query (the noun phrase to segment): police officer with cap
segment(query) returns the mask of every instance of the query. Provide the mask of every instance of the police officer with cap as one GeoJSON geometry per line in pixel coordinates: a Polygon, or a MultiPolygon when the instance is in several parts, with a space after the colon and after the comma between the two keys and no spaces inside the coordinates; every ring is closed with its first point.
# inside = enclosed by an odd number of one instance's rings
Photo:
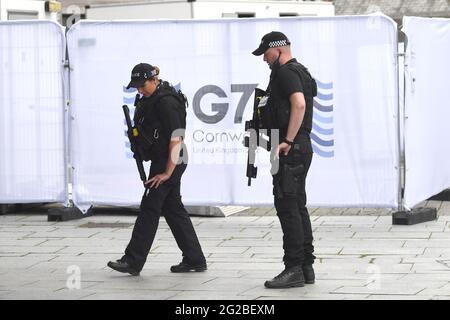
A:
{"type": "Polygon", "coordinates": [[[310,134],[312,127],[313,99],[317,92],[316,82],[305,67],[292,57],[289,40],[286,35],[280,32],[273,31],[263,36],[260,46],[252,53],[257,56],[263,55],[265,61],[271,70],[270,81],[266,92],[268,96],[267,104],[270,111],[271,129],[279,129],[279,139],[277,147],[273,149],[272,161],[278,161],[278,171],[273,175],[274,195],[274,204],[282,227],[285,270],[271,280],[265,282],[266,288],[278,288],[301,287],[306,283],[311,285],[315,280],[315,274],[312,266],[315,258],[314,253],[312,229],[309,215],[306,205],[305,181],[312,159],[312,148],[310,138],[310,134]]]}
{"type": "Polygon", "coordinates": [[[145,182],[146,190],[141,201],[140,212],[135,223],[131,239],[122,258],[116,261],[109,261],[108,266],[117,271],[138,276],[145,263],[155,237],[160,216],[163,214],[183,255],[182,262],[171,267],[172,272],[206,271],[207,267],[205,258],[190,218],[182,202],[180,192],[181,178],[187,166],[186,150],[183,146],[184,131],[186,127],[186,119],[185,98],[183,94],[158,77],[160,71],[158,67],[144,63],[140,63],[133,68],[130,82],[127,88],[134,87],[143,96],[136,104],[134,123],[139,132],[138,138],[139,150],[143,150],[143,159],[151,161],[149,179],[145,182]]]}

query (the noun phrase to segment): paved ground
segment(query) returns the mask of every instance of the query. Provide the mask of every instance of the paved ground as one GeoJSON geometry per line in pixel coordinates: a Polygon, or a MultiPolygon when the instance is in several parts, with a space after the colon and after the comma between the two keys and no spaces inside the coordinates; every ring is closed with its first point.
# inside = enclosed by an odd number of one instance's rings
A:
{"type": "Polygon", "coordinates": [[[337,209],[311,208],[317,258],[315,266],[317,279],[316,284],[294,289],[276,290],[264,289],[263,282],[281,272],[282,234],[277,217],[270,213],[270,208],[248,209],[248,216],[232,215],[225,218],[209,217],[192,217],[208,262],[209,271],[203,273],[171,274],[168,267],[180,261],[180,254],[169,228],[162,217],[155,242],[140,278],[123,275],[106,267],[107,261],[119,258],[128,242],[136,216],[112,215],[103,214],[66,222],[48,222],[46,213],[0,215],[0,299],[212,299],[216,300],[239,299],[249,300],[260,299],[450,299],[450,202],[429,201],[423,205],[438,207],[438,220],[412,226],[393,226],[390,215],[363,209],[337,209]],[[254,215],[259,209],[264,215],[254,215]]]}

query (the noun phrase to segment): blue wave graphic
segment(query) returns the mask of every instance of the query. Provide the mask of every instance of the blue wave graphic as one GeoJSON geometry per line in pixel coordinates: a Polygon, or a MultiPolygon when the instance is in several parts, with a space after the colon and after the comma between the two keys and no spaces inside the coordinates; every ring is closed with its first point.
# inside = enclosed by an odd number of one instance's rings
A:
{"type": "Polygon", "coordinates": [[[330,94],[324,94],[320,92],[317,93],[317,98],[321,99],[322,100],[328,101],[333,99],[333,95],[332,93],[330,94]]]}
{"type": "Polygon", "coordinates": [[[324,117],[316,113],[313,113],[313,119],[317,120],[318,122],[330,124],[331,123],[333,123],[333,116],[328,117],[324,117]]]}
{"type": "Polygon", "coordinates": [[[126,93],[133,93],[137,91],[137,89],[132,87],[128,89],[127,90],[126,86],[123,86],[123,92],[126,93]]]}
{"type": "Polygon", "coordinates": [[[314,153],[321,157],[328,158],[334,157],[334,120],[333,113],[334,109],[333,98],[333,92],[329,93],[325,93],[322,91],[333,89],[333,82],[321,82],[316,79],[318,90],[317,96],[313,100],[313,126],[311,134],[312,146],[314,153]],[[316,101],[319,99],[326,102],[325,103],[316,101]],[[325,138],[318,137],[318,134],[319,134],[325,138]],[[325,123],[328,125],[324,127],[325,123]]]}
{"type": "Polygon", "coordinates": [[[318,88],[325,89],[333,89],[333,84],[332,82],[328,83],[321,82],[316,79],[315,78],[318,88]]]}
{"type": "Polygon", "coordinates": [[[316,145],[312,144],[312,146],[314,153],[322,157],[329,158],[335,157],[334,156],[334,151],[324,151],[317,147],[316,145]]]}
{"type": "Polygon", "coordinates": [[[333,110],[333,105],[327,106],[321,104],[315,100],[313,100],[313,106],[320,111],[325,112],[332,112],[333,110]]]}
{"type": "Polygon", "coordinates": [[[179,83],[175,85],[174,84],[174,88],[177,90],[181,90],[181,83],[179,83]]]}
{"type": "Polygon", "coordinates": [[[135,97],[131,97],[129,98],[124,96],[123,99],[123,103],[128,104],[132,104],[133,106],[135,99],[135,97]]]}
{"type": "Polygon", "coordinates": [[[312,128],[314,131],[319,133],[323,135],[333,135],[334,133],[334,128],[323,128],[318,125],[313,121],[313,128],[312,128]]]}
{"type": "Polygon", "coordinates": [[[334,146],[334,140],[324,140],[318,137],[315,133],[311,132],[310,137],[311,135],[311,139],[319,145],[328,147],[330,146],[334,146]]]}

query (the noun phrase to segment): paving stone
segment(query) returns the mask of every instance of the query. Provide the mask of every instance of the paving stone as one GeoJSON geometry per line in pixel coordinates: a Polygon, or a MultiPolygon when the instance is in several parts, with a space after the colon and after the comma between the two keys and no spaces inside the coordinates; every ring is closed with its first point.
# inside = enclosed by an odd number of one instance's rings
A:
{"type": "Polygon", "coordinates": [[[47,240],[43,239],[1,239],[0,242],[0,252],[3,252],[3,247],[7,247],[11,246],[18,247],[30,247],[35,246],[41,244],[45,241],[47,240]]]}
{"type": "Polygon", "coordinates": [[[434,239],[429,239],[425,242],[420,240],[413,239],[409,239],[405,241],[404,248],[450,248],[450,239],[438,239],[440,240],[434,239]]]}
{"type": "Polygon", "coordinates": [[[416,255],[424,253],[424,248],[408,248],[400,247],[402,248],[378,247],[356,247],[349,246],[342,248],[342,251],[340,251],[340,254],[351,254],[382,255],[416,255]]]}
{"type": "Polygon", "coordinates": [[[351,231],[352,230],[346,231],[342,231],[338,230],[334,232],[332,231],[327,232],[323,232],[319,230],[314,230],[313,233],[314,238],[318,240],[325,239],[336,239],[337,241],[340,239],[347,239],[352,238],[355,234],[355,232],[351,231]]]}
{"type": "MultiPolygon", "coordinates": [[[[252,246],[253,247],[274,248],[282,248],[282,240],[269,240],[266,238],[263,239],[265,240],[257,241],[245,239],[226,239],[219,241],[220,243],[216,246],[223,247],[241,247],[245,246],[248,247],[252,246]]],[[[202,241],[202,248],[204,245],[204,241],[202,241]]]]}
{"type": "Polygon", "coordinates": [[[1,246],[0,249],[2,253],[21,253],[25,254],[30,253],[56,253],[61,250],[65,248],[64,246],[56,247],[26,246],[14,246],[11,245],[7,246],[1,246]]]}
{"type": "Polygon", "coordinates": [[[8,239],[6,240],[13,239],[27,239],[25,238],[31,235],[35,233],[31,231],[23,231],[17,230],[15,231],[0,231],[0,242],[4,239],[8,239]]]}
{"type": "Polygon", "coordinates": [[[158,291],[154,290],[130,291],[124,290],[119,292],[101,291],[85,291],[90,294],[84,297],[80,298],[80,300],[164,300],[169,299],[178,293],[177,291],[158,291]]]}
{"type": "MultiPolygon", "coordinates": [[[[341,239],[338,241],[330,239],[322,239],[313,241],[314,246],[319,247],[323,246],[324,247],[340,247],[365,248],[401,248],[405,246],[406,240],[398,239],[400,240],[389,240],[379,239],[375,240],[371,239],[368,240],[364,239],[341,239]]],[[[424,242],[418,240],[422,243],[424,242]]]]}
{"type": "Polygon", "coordinates": [[[411,272],[420,273],[433,272],[437,272],[435,271],[442,272],[440,273],[447,271],[449,274],[449,278],[450,276],[450,270],[449,266],[436,262],[432,263],[414,263],[411,272]]]}
{"type": "Polygon", "coordinates": [[[379,286],[375,285],[375,284],[371,286],[357,287],[344,286],[333,291],[335,293],[358,294],[371,294],[369,295],[380,294],[390,295],[394,297],[397,295],[415,295],[425,289],[426,285],[424,283],[422,286],[418,285],[404,284],[399,285],[391,283],[387,285],[383,283],[379,286]]]}
{"type": "Polygon", "coordinates": [[[431,232],[427,232],[420,231],[416,232],[366,232],[368,233],[360,232],[355,232],[354,238],[356,239],[360,238],[371,239],[426,239],[430,238],[431,234],[431,232]]]}
{"type": "Polygon", "coordinates": [[[422,225],[402,226],[391,226],[388,231],[393,232],[399,233],[404,232],[416,232],[420,231],[425,232],[443,232],[446,227],[444,222],[439,224],[431,225],[422,225]],[[411,227],[409,228],[403,228],[405,227],[411,227]]]}
{"type": "Polygon", "coordinates": [[[70,261],[65,261],[61,262],[57,261],[41,261],[33,264],[28,267],[26,271],[39,270],[45,270],[51,268],[55,268],[64,272],[66,272],[68,268],[74,266],[80,268],[81,272],[85,274],[86,273],[92,272],[92,270],[96,270],[105,269],[106,265],[109,259],[108,260],[98,261],[76,261],[78,260],[70,261]]]}
{"type": "Polygon", "coordinates": [[[207,259],[208,263],[217,263],[215,264],[225,263],[229,262],[231,259],[235,259],[233,260],[239,259],[240,263],[251,263],[255,264],[266,263],[282,263],[282,261],[281,256],[265,256],[261,257],[243,258],[239,258],[237,257],[235,258],[227,256],[223,256],[219,257],[212,255],[213,256],[208,256],[207,259]]]}
{"type": "Polygon", "coordinates": [[[334,293],[326,294],[310,294],[306,293],[300,296],[290,296],[288,295],[276,297],[270,296],[262,296],[257,298],[256,300],[365,300],[370,295],[364,294],[338,294],[334,293]]]}
{"type": "Polygon", "coordinates": [[[450,282],[447,278],[447,283],[441,286],[438,286],[439,282],[434,286],[433,287],[429,286],[418,294],[421,296],[423,295],[428,296],[426,295],[438,296],[442,297],[447,296],[448,299],[450,299],[450,282]]]}
{"type": "MultiPolygon", "coordinates": [[[[340,283],[341,280],[358,280],[362,281],[366,284],[372,274],[362,273],[357,273],[352,270],[345,272],[345,270],[340,272],[320,273],[316,273],[316,280],[333,280],[340,283]]],[[[396,281],[404,278],[404,274],[386,274],[382,274],[382,276],[384,281],[396,281]]],[[[319,283],[319,281],[316,282],[319,283]]]]}
{"type": "Polygon", "coordinates": [[[445,254],[450,254],[450,247],[432,247],[432,246],[424,249],[424,253],[423,256],[436,256],[438,257],[445,254]]]}
{"type": "MultiPolygon", "coordinates": [[[[394,299],[397,300],[429,300],[433,298],[433,295],[395,295],[394,299]]],[[[378,294],[372,294],[365,298],[365,300],[391,300],[393,299],[392,295],[378,294]]]]}
{"type": "Polygon", "coordinates": [[[431,239],[450,239],[450,230],[446,229],[445,232],[432,232],[430,238],[431,239]]]}
{"type": "MultiPolygon", "coordinates": [[[[153,276],[143,275],[136,277],[131,276],[126,274],[115,273],[110,275],[109,280],[104,282],[98,283],[88,289],[98,291],[110,291],[110,292],[123,290],[125,288],[133,288],[133,291],[144,290],[168,290],[178,285],[179,285],[179,280],[171,278],[163,277],[157,277],[153,276]]],[[[189,283],[189,277],[183,280],[183,283],[189,283]]]]}
{"type": "MultiPolygon", "coordinates": [[[[69,235],[67,231],[65,230],[59,229],[54,231],[48,232],[35,232],[30,234],[25,237],[23,237],[24,239],[31,238],[64,238],[64,237],[69,235]]],[[[75,238],[87,238],[91,237],[97,233],[99,233],[99,231],[98,231],[72,229],[70,231],[70,237],[75,238]]]]}
{"type": "MultiPolygon", "coordinates": [[[[67,246],[57,251],[57,253],[62,254],[74,254],[81,255],[85,253],[93,253],[97,252],[99,253],[122,254],[124,250],[125,249],[118,246],[101,247],[91,246],[67,246]]],[[[53,247],[49,247],[47,248],[51,248],[53,247]]]]}
{"type": "Polygon", "coordinates": [[[71,290],[65,289],[58,291],[54,291],[46,289],[32,289],[26,288],[22,290],[13,290],[8,294],[2,297],[3,299],[14,300],[76,300],[81,299],[88,296],[92,294],[92,292],[88,292],[81,290],[71,290]]]}
{"type": "Polygon", "coordinates": [[[179,292],[175,295],[169,298],[169,300],[193,300],[191,299],[200,300],[253,300],[256,298],[251,295],[243,295],[234,293],[224,292],[220,290],[213,291],[201,292],[194,290],[184,290],[179,292]]]}
{"type": "MultiPolygon", "coordinates": [[[[249,295],[261,297],[289,297],[299,299],[308,294],[316,294],[314,295],[322,294],[326,295],[341,287],[346,284],[350,286],[351,285],[359,285],[362,283],[358,280],[342,280],[338,281],[330,280],[323,280],[322,282],[317,282],[313,285],[305,285],[304,287],[274,290],[265,288],[262,283],[256,286],[241,293],[241,294],[245,295],[249,295]]],[[[269,274],[266,278],[266,280],[274,277],[277,274],[269,274]]]]}
{"type": "Polygon", "coordinates": [[[242,263],[238,262],[234,261],[236,262],[229,262],[213,263],[209,264],[208,269],[215,270],[255,270],[278,270],[281,268],[282,264],[281,262],[275,263],[258,263],[255,267],[255,264],[251,262],[249,263],[242,263]]]}
{"type": "Polygon", "coordinates": [[[33,226],[21,224],[19,225],[11,225],[6,227],[2,227],[1,230],[3,232],[14,232],[19,228],[21,232],[52,232],[58,230],[59,230],[59,228],[54,226],[37,226],[33,225],[33,226]]]}
{"type": "Polygon", "coordinates": [[[221,277],[200,283],[187,283],[179,284],[172,288],[172,290],[180,290],[201,291],[205,292],[212,291],[217,291],[219,290],[224,293],[233,293],[236,295],[248,295],[248,293],[243,294],[248,290],[257,287],[263,286],[265,280],[261,279],[246,279],[243,281],[236,282],[234,278],[229,278],[221,277]]]}
{"type": "Polygon", "coordinates": [[[342,216],[336,217],[332,216],[328,216],[326,217],[322,217],[322,219],[319,219],[315,221],[317,222],[322,221],[322,225],[330,224],[334,224],[338,225],[342,224],[359,225],[370,225],[376,223],[378,217],[376,216],[342,216]]]}
{"type": "Polygon", "coordinates": [[[104,238],[100,239],[86,238],[59,238],[57,239],[51,238],[43,240],[41,239],[36,239],[35,241],[46,247],[56,247],[54,246],[61,247],[59,246],[66,247],[97,247],[99,248],[117,246],[125,246],[129,243],[124,240],[110,239],[104,238]]]}

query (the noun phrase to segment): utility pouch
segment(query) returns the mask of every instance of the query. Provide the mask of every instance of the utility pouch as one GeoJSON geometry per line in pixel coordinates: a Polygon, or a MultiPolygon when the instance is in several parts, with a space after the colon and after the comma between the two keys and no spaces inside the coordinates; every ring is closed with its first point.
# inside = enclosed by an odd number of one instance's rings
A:
{"type": "Polygon", "coordinates": [[[273,179],[273,195],[278,199],[282,199],[283,197],[283,192],[281,188],[281,180],[279,176],[277,174],[273,179]]]}
{"type": "Polygon", "coordinates": [[[304,171],[304,164],[293,165],[287,164],[283,164],[281,168],[281,188],[283,192],[283,195],[288,196],[296,196],[298,193],[299,184],[299,180],[301,175],[304,171]]]}
{"type": "Polygon", "coordinates": [[[157,144],[159,137],[159,128],[149,128],[152,130],[146,130],[141,126],[138,125],[137,128],[138,134],[136,138],[138,151],[144,161],[149,161],[152,157],[155,152],[155,145],[157,144]]]}

